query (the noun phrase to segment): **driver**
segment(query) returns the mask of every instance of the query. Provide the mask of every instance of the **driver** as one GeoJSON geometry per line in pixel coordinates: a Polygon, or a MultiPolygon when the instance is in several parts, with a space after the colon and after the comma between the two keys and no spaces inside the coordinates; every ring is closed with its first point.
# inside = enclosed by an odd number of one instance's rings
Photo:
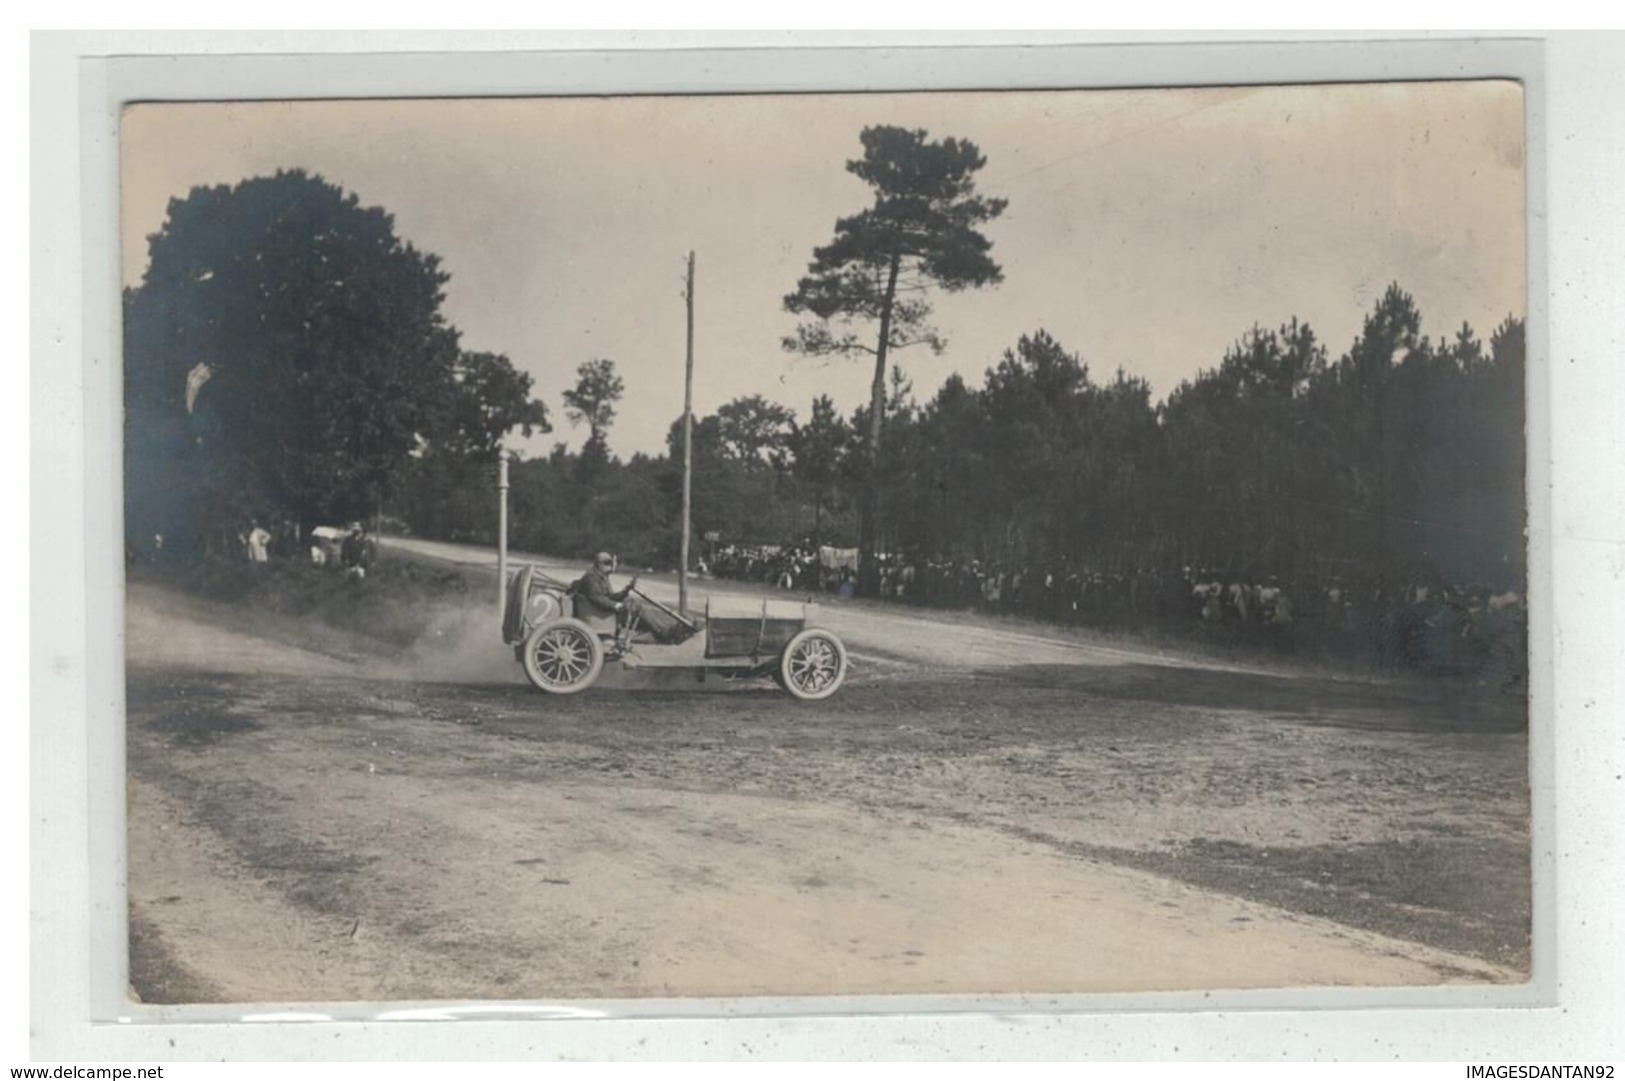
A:
{"type": "Polygon", "coordinates": [[[608,552],[599,552],[585,574],[574,585],[574,596],[591,614],[605,617],[612,616],[631,633],[637,629],[642,607],[638,599],[629,596],[639,580],[635,573],[626,587],[618,591],[612,589],[608,575],[616,563],[608,552]]]}

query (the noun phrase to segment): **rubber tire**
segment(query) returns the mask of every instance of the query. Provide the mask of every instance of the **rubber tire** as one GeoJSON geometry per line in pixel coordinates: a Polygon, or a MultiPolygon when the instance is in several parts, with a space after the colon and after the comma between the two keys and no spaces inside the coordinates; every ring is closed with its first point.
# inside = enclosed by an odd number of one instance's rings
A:
{"type": "Polygon", "coordinates": [[[541,624],[532,631],[524,643],[521,660],[527,677],[534,686],[547,693],[559,695],[573,694],[587,689],[595,682],[602,670],[604,662],[604,652],[596,633],[583,622],[572,618],[554,620],[541,624]],[[583,650],[586,654],[584,670],[571,681],[561,683],[540,665],[537,652],[546,637],[561,632],[567,632],[574,646],[583,650]]]}
{"type": "Polygon", "coordinates": [[[795,698],[806,701],[822,700],[834,694],[844,680],[848,665],[845,647],[839,638],[829,631],[817,628],[808,628],[797,634],[786,646],[780,658],[777,674],[779,683],[795,698]],[[797,680],[797,664],[805,658],[800,655],[820,644],[830,647],[835,659],[835,671],[825,684],[808,685],[803,671],[801,681],[797,680]]]}

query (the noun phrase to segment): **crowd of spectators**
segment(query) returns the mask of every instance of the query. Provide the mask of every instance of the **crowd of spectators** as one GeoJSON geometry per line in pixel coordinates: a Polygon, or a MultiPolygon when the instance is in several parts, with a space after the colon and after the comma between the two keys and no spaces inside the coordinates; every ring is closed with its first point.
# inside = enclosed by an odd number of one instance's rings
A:
{"type": "MultiPolygon", "coordinates": [[[[1365,655],[1385,668],[1456,671],[1494,666],[1522,676],[1527,642],[1527,597],[1520,592],[1496,591],[1481,585],[1454,585],[1418,576],[1408,581],[1349,581],[1334,575],[1291,578],[1193,567],[1104,571],[1063,560],[1051,563],[916,559],[887,555],[879,557],[881,598],[900,603],[1021,616],[1059,624],[1096,627],[1166,627],[1221,638],[1251,638],[1286,645],[1311,642],[1336,650],[1365,655]]],[[[857,574],[854,552],[803,545],[728,546],[716,552],[710,571],[719,577],[759,582],[789,591],[853,594],[857,574]]]]}
{"type": "Polygon", "coordinates": [[[304,531],[290,521],[263,523],[259,518],[251,518],[235,533],[205,537],[190,548],[180,549],[168,544],[163,534],[155,533],[146,542],[126,542],[126,562],[163,563],[175,559],[190,560],[200,551],[206,556],[225,553],[254,567],[263,567],[272,562],[307,561],[315,565],[341,570],[348,578],[363,579],[376,556],[376,541],[359,521],[346,526],[319,526],[304,531]]]}
{"type": "Polygon", "coordinates": [[[809,544],[795,545],[728,545],[717,549],[705,570],[720,578],[767,583],[786,590],[802,592],[837,592],[843,581],[851,582],[856,574],[848,568],[826,568],[820,562],[819,549],[809,544]]]}

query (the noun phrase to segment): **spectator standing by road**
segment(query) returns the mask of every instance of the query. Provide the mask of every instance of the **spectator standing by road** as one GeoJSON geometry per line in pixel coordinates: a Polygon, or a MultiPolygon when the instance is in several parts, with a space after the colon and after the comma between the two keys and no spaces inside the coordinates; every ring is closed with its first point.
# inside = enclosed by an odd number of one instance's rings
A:
{"type": "Polygon", "coordinates": [[[354,522],[341,544],[340,555],[342,565],[347,575],[357,579],[364,578],[370,559],[370,543],[360,522],[354,522]]]}
{"type": "Polygon", "coordinates": [[[260,525],[257,520],[251,520],[249,530],[244,538],[249,561],[254,564],[263,564],[267,562],[269,553],[268,546],[273,536],[260,525]]]}

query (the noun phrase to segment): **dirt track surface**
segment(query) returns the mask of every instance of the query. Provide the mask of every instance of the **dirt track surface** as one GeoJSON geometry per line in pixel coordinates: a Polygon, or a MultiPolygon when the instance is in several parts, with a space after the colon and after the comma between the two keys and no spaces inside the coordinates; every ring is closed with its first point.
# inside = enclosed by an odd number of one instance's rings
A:
{"type": "Polygon", "coordinates": [[[974,992],[1045,992],[1521,981],[1528,968],[1528,835],[1521,702],[1446,691],[1167,663],[1165,658],[1002,628],[937,624],[859,606],[824,614],[860,658],[849,684],[825,704],[800,705],[768,687],[612,689],[552,700],[525,686],[486,609],[446,623],[410,658],[300,649],[299,629],[135,584],[129,592],[130,887],[133,984],[145,1001],[301,1001],[974,992]]]}

